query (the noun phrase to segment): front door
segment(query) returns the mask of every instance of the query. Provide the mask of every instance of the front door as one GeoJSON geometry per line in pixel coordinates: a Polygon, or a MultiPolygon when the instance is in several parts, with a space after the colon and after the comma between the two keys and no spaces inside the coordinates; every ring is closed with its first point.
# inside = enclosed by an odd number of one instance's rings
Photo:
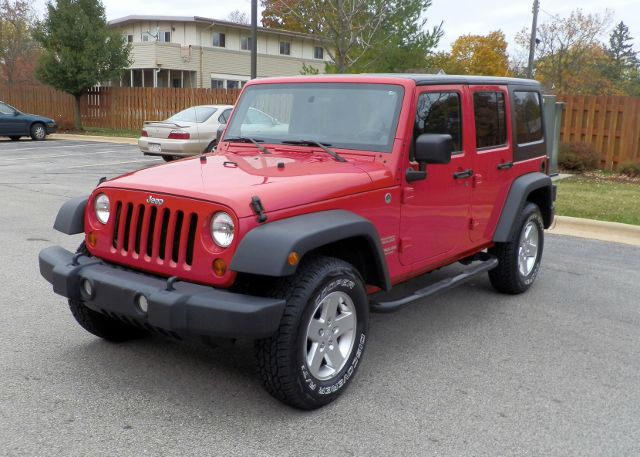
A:
{"type": "MultiPolygon", "coordinates": [[[[473,138],[463,132],[469,128],[463,126],[469,107],[464,105],[466,86],[440,86],[426,88],[418,91],[413,141],[422,133],[452,134],[454,150],[450,164],[441,165],[426,165],[427,179],[407,183],[403,193],[403,200],[401,210],[401,220],[400,261],[404,266],[419,263],[436,263],[469,248],[469,225],[472,193],[471,178],[473,159],[472,154],[473,138]]],[[[411,153],[409,166],[418,169],[418,164],[413,161],[413,153],[411,153]]]]}
{"type": "Polygon", "coordinates": [[[23,116],[16,112],[12,107],[0,102],[0,135],[25,135],[25,122],[23,116]]]}

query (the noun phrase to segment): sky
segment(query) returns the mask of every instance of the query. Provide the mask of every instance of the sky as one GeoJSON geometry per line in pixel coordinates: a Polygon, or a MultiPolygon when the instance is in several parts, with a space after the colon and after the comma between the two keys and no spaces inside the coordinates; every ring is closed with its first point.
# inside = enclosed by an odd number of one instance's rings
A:
{"type": "MultiPolygon", "coordinates": [[[[439,50],[449,50],[451,43],[459,36],[465,34],[484,34],[501,28],[510,44],[509,52],[517,52],[513,44],[516,33],[525,27],[530,27],[531,21],[532,0],[486,0],[482,4],[477,0],[432,0],[432,6],[425,12],[431,26],[443,21],[444,37],[439,46],[439,50]]],[[[191,16],[201,16],[219,19],[225,19],[231,11],[239,10],[250,14],[250,0],[179,0],[180,9],[176,9],[176,0],[103,0],[109,20],[129,15],[144,14],[191,16]]],[[[539,23],[550,20],[553,15],[567,16],[574,9],[581,8],[586,12],[604,12],[606,7],[614,12],[612,26],[622,19],[629,27],[636,49],[640,51],[640,0],[565,0],[559,1],[541,0],[539,23]]],[[[33,0],[37,12],[41,17],[45,10],[46,0],[33,0]]]]}

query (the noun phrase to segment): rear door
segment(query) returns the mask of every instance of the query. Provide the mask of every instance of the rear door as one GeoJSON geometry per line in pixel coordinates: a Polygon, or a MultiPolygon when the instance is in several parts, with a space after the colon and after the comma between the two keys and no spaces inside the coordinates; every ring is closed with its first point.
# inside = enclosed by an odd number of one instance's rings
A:
{"type": "Polygon", "coordinates": [[[509,95],[507,86],[471,86],[470,89],[473,106],[474,136],[474,143],[472,149],[474,153],[474,162],[473,191],[470,229],[470,237],[472,241],[479,241],[485,239],[491,239],[491,229],[500,213],[508,187],[512,179],[513,151],[510,116],[509,95]]]}
{"type": "MultiPolygon", "coordinates": [[[[454,148],[451,163],[443,165],[427,165],[427,179],[407,183],[404,190],[401,211],[401,229],[400,260],[403,265],[410,265],[418,262],[427,263],[435,263],[468,249],[469,241],[468,235],[471,200],[471,177],[460,177],[471,172],[473,161],[471,137],[464,132],[470,129],[464,125],[467,121],[469,107],[464,105],[465,95],[467,87],[453,85],[418,88],[412,147],[419,135],[425,133],[452,134],[454,148]]],[[[418,165],[414,160],[411,152],[408,165],[416,169],[418,165]]]]}

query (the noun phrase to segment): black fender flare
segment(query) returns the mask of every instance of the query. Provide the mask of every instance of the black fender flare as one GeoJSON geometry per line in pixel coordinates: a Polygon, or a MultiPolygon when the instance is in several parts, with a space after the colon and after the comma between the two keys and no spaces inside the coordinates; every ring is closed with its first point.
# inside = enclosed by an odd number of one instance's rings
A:
{"type": "Polygon", "coordinates": [[[230,269],[236,272],[275,277],[289,276],[296,272],[297,265],[289,265],[288,255],[294,250],[301,258],[310,251],[338,242],[353,238],[363,238],[367,243],[374,264],[372,270],[374,272],[367,282],[388,291],[392,287],[380,238],[373,223],[351,212],[344,210],[330,210],[291,217],[261,225],[248,232],[240,242],[230,265],[230,269]]]}
{"type": "Polygon", "coordinates": [[[64,203],[58,212],[54,224],[54,229],[65,234],[70,235],[84,233],[84,219],[85,211],[89,196],[84,196],[82,197],[75,197],[64,203]]]}
{"type": "Polygon", "coordinates": [[[548,189],[548,192],[543,192],[536,198],[534,202],[539,206],[543,216],[544,224],[545,228],[549,228],[553,220],[555,193],[551,178],[549,176],[539,172],[535,172],[526,174],[515,179],[511,186],[493,237],[493,242],[505,242],[509,241],[514,222],[522,210],[527,201],[531,201],[529,196],[541,189],[548,189]]]}

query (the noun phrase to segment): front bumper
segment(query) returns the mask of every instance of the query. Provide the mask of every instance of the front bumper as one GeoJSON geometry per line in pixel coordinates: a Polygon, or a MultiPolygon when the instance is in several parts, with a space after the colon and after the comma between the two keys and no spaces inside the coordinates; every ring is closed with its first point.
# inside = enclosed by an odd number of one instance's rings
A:
{"type": "Polygon", "coordinates": [[[39,255],[40,272],[45,279],[53,285],[54,292],[70,299],[82,300],[84,304],[92,310],[146,327],[150,326],[181,337],[190,335],[229,338],[257,339],[271,336],[278,328],[285,306],[285,300],[244,295],[186,282],[174,282],[172,290],[168,290],[167,281],[157,277],[117,267],[96,258],[85,256],[76,256],[58,245],[42,250],[39,255]],[[139,295],[144,295],[149,303],[147,313],[143,313],[137,305],[139,295]],[[90,297],[82,287],[85,280],[91,284],[93,292],[90,297]]]}

